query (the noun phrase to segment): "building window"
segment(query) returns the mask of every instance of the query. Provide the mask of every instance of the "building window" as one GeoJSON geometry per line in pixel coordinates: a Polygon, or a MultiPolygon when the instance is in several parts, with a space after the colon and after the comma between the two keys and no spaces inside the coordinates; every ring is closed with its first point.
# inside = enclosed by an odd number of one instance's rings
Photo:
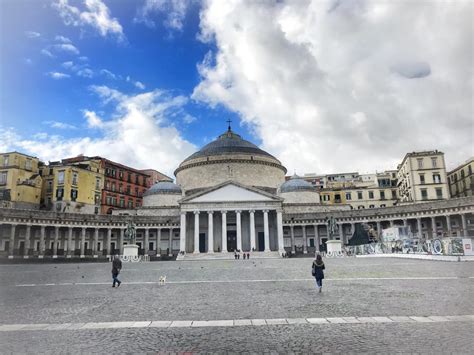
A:
{"type": "Polygon", "coordinates": [[[369,199],[373,199],[374,198],[374,194],[373,191],[369,191],[369,199]]]}
{"type": "Polygon", "coordinates": [[[363,193],[360,191],[357,192],[358,196],[358,199],[361,200],[363,199],[363,193]]]}
{"type": "Polygon", "coordinates": [[[58,184],[64,184],[65,171],[59,171],[58,174],[58,184]]]}
{"type": "Polygon", "coordinates": [[[472,168],[470,164],[468,167],[468,172],[470,176],[472,173],[472,168]]]}
{"type": "Polygon", "coordinates": [[[440,188],[436,188],[436,193],[437,199],[442,199],[443,197],[442,189],[440,188]]]}
{"type": "Polygon", "coordinates": [[[111,186],[113,192],[115,192],[116,188],[116,185],[114,181],[111,186]]]}
{"type": "Polygon", "coordinates": [[[124,197],[120,197],[120,207],[123,208],[125,207],[125,201],[124,197]]]}
{"type": "Polygon", "coordinates": [[[421,189],[421,196],[422,200],[426,200],[428,199],[427,190],[428,189],[421,189]]]}
{"type": "Polygon", "coordinates": [[[385,204],[381,204],[380,207],[383,208],[387,206],[385,204]]]}
{"type": "Polygon", "coordinates": [[[435,157],[433,158],[431,158],[432,166],[433,168],[437,168],[437,158],[435,157]]]}
{"type": "Polygon", "coordinates": [[[392,190],[392,199],[396,199],[397,197],[396,190],[392,190]]]}
{"type": "Polygon", "coordinates": [[[441,183],[441,178],[440,174],[433,174],[433,182],[436,183],[441,183]]]}
{"type": "Polygon", "coordinates": [[[31,170],[32,168],[32,161],[31,159],[27,159],[25,165],[25,169],[27,170],[31,170]]]}
{"type": "Polygon", "coordinates": [[[111,171],[112,178],[113,176],[115,179],[116,175],[116,172],[113,168],[111,171]]]}
{"type": "Polygon", "coordinates": [[[346,200],[351,200],[351,193],[346,193],[346,200]]]}
{"type": "Polygon", "coordinates": [[[64,193],[64,189],[62,188],[58,188],[56,191],[56,197],[57,201],[61,201],[63,199],[64,193]]]}
{"type": "Polygon", "coordinates": [[[119,193],[123,193],[123,187],[120,183],[119,186],[119,193]]]}
{"type": "Polygon", "coordinates": [[[0,185],[6,185],[7,183],[7,176],[8,172],[0,172],[0,185]]]}
{"type": "Polygon", "coordinates": [[[420,169],[423,168],[423,160],[424,159],[421,158],[417,159],[418,165],[419,170],[420,169]]]}
{"type": "Polygon", "coordinates": [[[137,186],[135,189],[135,196],[139,196],[139,192],[137,186]]]}
{"type": "Polygon", "coordinates": [[[78,193],[79,192],[75,189],[72,189],[71,192],[71,199],[73,202],[76,201],[78,193]]]}
{"type": "Polygon", "coordinates": [[[48,180],[47,185],[47,192],[50,193],[52,192],[53,181],[52,180],[48,180]]]}
{"type": "Polygon", "coordinates": [[[96,188],[95,186],[96,190],[99,190],[100,188],[100,184],[101,180],[100,178],[96,178],[96,188]]]}
{"type": "Polygon", "coordinates": [[[107,205],[111,205],[111,197],[110,196],[106,196],[106,203],[107,205]]]}
{"type": "Polygon", "coordinates": [[[6,155],[4,157],[4,164],[3,164],[5,167],[9,165],[9,157],[10,156],[6,155]]]}
{"type": "Polygon", "coordinates": [[[100,204],[100,196],[101,195],[97,194],[95,196],[95,204],[97,204],[95,205],[100,204]]]}
{"type": "Polygon", "coordinates": [[[76,185],[77,187],[78,183],[78,174],[77,172],[73,172],[72,183],[72,185],[76,185]]]}
{"type": "Polygon", "coordinates": [[[126,192],[129,196],[131,193],[131,189],[130,185],[127,185],[127,190],[126,191],[128,192],[126,192]]]}
{"type": "Polygon", "coordinates": [[[369,208],[375,208],[375,205],[369,205],[369,208]]]}
{"type": "Polygon", "coordinates": [[[385,199],[385,192],[383,191],[378,192],[380,193],[380,199],[385,199]]]}
{"type": "Polygon", "coordinates": [[[364,209],[365,207],[361,205],[360,206],[359,204],[358,209],[364,209]]]}
{"type": "Polygon", "coordinates": [[[133,200],[130,199],[128,202],[128,208],[131,208],[132,210],[133,206],[133,200]]]}
{"type": "Polygon", "coordinates": [[[420,182],[420,184],[425,184],[425,178],[424,174],[419,174],[420,182]]]}
{"type": "Polygon", "coordinates": [[[465,176],[464,170],[462,169],[460,173],[461,173],[461,178],[464,178],[465,176]]]}
{"type": "Polygon", "coordinates": [[[123,172],[121,169],[119,172],[119,177],[122,181],[123,177],[123,172]]]}

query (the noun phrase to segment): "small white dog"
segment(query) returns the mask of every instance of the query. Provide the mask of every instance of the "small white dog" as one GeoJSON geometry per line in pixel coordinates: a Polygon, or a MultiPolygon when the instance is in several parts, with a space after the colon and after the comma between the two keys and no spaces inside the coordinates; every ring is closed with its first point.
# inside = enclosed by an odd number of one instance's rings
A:
{"type": "Polygon", "coordinates": [[[159,284],[161,285],[164,285],[166,282],[166,275],[162,276],[164,275],[160,276],[159,280],[159,284]]]}

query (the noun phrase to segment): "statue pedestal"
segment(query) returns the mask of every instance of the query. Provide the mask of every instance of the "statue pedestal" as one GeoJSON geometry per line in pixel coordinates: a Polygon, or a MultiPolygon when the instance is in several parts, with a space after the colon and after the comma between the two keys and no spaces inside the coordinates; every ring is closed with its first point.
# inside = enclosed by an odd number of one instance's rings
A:
{"type": "Polygon", "coordinates": [[[139,249],[138,245],[132,244],[134,245],[124,245],[123,248],[123,257],[138,257],[138,249],[139,249]]]}
{"type": "Polygon", "coordinates": [[[326,240],[327,252],[327,253],[341,252],[342,250],[342,241],[338,240],[328,240],[327,242],[326,240]]]}

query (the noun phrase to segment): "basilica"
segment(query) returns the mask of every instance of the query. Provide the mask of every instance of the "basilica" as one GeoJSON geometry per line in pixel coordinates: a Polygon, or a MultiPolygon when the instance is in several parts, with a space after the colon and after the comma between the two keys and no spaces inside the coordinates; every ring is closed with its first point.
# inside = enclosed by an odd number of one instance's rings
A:
{"type": "Polygon", "coordinates": [[[470,197],[415,203],[389,207],[355,210],[344,204],[338,206],[321,204],[319,193],[311,184],[295,175],[286,181],[287,170],[278,159],[237,134],[229,127],[227,131],[180,163],[174,173],[177,182],[159,181],[145,192],[142,206],[134,209],[113,211],[112,215],[90,215],[59,212],[0,208],[0,254],[11,259],[46,258],[101,258],[122,253],[127,240],[124,233],[129,223],[135,223],[140,254],[155,258],[170,257],[181,259],[212,258],[233,258],[234,250],[252,253],[254,257],[281,257],[284,253],[309,254],[325,250],[328,239],[335,239],[347,244],[358,223],[370,224],[379,234],[382,229],[397,225],[408,227],[413,233],[426,238],[467,236],[474,232],[474,198],[470,197]],[[330,217],[336,222],[336,235],[329,235],[327,222],[330,217]]]}

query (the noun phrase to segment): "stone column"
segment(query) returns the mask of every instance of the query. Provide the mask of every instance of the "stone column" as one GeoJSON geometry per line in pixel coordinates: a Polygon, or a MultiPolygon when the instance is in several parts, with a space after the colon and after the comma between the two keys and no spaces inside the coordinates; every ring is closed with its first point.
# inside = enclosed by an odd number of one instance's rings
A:
{"type": "Polygon", "coordinates": [[[208,211],[208,253],[214,253],[214,249],[213,226],[213,211],[208,211]]]}
{"type": "Polygon", "coordinates": [[[119,251],[120,255],[123,255],[124,246],[124,242],[125,230],[124,228],[120,228],[119,243],[119,251]]]}
{"type": "Polygon", "coordinates": [[[340,223],[338,224],[339,228],[339,236],[342,243],[344,244],[344,238],[343,223],[340,223]]]}
{"type": "MultiPolygon", "coordinates": [[[[157,252],[159,251],[161,256],[161,238],[162,230],[160,227],[157,231],[157,252]]],[[[181,239],[180,240],[180,248],[181,246],[181,239]]],[[[181,238],[181,234],[180,233],[180,238],[181,238]]],[[[185,251],[184,249],[183,251],[185,251]]],[[[180,231],[181,233],[181,230],[180,231]]]]}
{"type": "Polygon", "coordinates": [[[98,246],[99,230],[100,229],[96,228],[94,230],[94,239],[93,254],[94,258],[98,258],[98,246]]]}
{"type": "MultiPolygon", "coordinates": [[[[377,230],[377,234],[379,239],[379,241],[382,235],[382,233],[381,222],[379,221],[376,222],[377,230]]],[[[352,230],[352,223],[351,225],[351,232],[352,230]]]]}
{"type": "Polygon", "coordinates": [[[417,220],[417,229],[418,237],[421,238],[422,236],[422,229],[421,218],[419,217],[415,220],[417,220]]]}
{"type": "Polygon", "coordinates": [[[55,226],[55,232],[53,246],[53,258],[57,258],[57,253],[59,238],[59,227],[57,226],[55,226]]]}
{"type": "Polygon", "coordinates": [[[284,246],[283,227],[282,213],[281,211],[277,211],[277,230],[278,244],[279,252],[280,254],[284,252],[284,246]]]}
{"type": "Polygon", "coordinates": [[[267,210],[263,210],[264,216],[264,234],[265,252],[270,252],[270,245],[269,226],[268,215],[269,211],[267,210]]]}
{"type": "Polygon", "coordinates": [[[45,249],[45,226],[41,226],[40,233],[40,245],[39,258],[43,258],[44,257],[45,249]]]}
{"type": "Polygon", "coordinates": [[[450,215],[445,215],[446,218],[447,228],[448,237],[451,237],[452,235],[452,231],[451,224],[450,215]]]}
{"type": "Polygon", "coordinates": [[[390,227],[394,227],[394,221],[392,220],[388,221],[390,222],[390,227]]]}
{"type": "MultiPolygon", "coordinates": [[[[181,212],[180,217],[180,251],[185,252],[186,250],[186,212],[181,212]]],[[[159,238],[160,238],[161,231],[159,228],[157,238],[159,238]]],[[[159,241],[159,239],[158,240],[158,244],[157,251],[160,246],[159,241]]]]}
{"type": "Polygon", "coordinates": [[[149,228],[145,228],[144,246],[144,255],[148,255],[149,249],[149,228]]]}
{"type": "Polygon", "coordinates": [[[351,224],[351,237],[354,235],[355,231],[355,224],[353,221],[351,224]]]}
{"type": "Polygon", "coordinates": [[[432,236],[433,239],[437,237],[437,230],[435,217],[431,217],[432,236]]]}
{"type": "Polygon", "coordinates": [[[11,224],[10,238],[9,243],[9,254],[8,258],[13,260],[14,254],[15,240],[16,224],[11,224]]]}
{"type": "Polygon", "coordinates": [[[28,224],[26,227],[25,245],[25,248],[23,257],[26,259],[30,258],[29,257],[30,242],[31,236],[31,225],[28,224]]]}
{"type": "Polygon", "coordinates": [[[173,228],[170,228],[169,231],[169,251],[168,256],[172,256],[173,255],[172,248],[173,231],[173,228]]]}
{"type": "Polygon", "coordinates": [[[251,242],[250,249],[251,251],[255,251],[256,249],[256,243],[255,224],[255,210],[251,210],[249,211],[250,215],[250,244],[251,242]]]}
{"type": "Polygon", "coordinates": [[[242,211],[238,210],[236,212],[236,222],[237,248],[240,251],[242,251],[242,244],[241,225],[241,212],[242,211]]]}
{"type": "Polygon", "coordinates": [[[303,244],[304,242],[303,249],[303,253],[306,254],[307,254],[307,241],[306,230],[306,226],[304,225],[302,226],[303,238],[303,244]]]}
{"type": "Polygon", "coordinates": [[[221,227],[222,233],[222,252],[227,252],[227,222],[226,218],[227,212],[225,211],[221,211],[222,219],[222,229],[221,227]]]}
{"type": "Polygon", "coordinates": [[[408,219],[403,219],[403,226],[406,227],[407,227],[407,223],[408,225],[407,220],[408,219]]]}
{"type": "Polygon", "coordinates": [[[294,230],[294,226],[292,225],[290,225],[290,229],[291,243],[291,252],[294,253],[296,252],[295,247],[295,243],[294,230]]]}
{"type": "Polygon", "coordinates": [[[194,211],[194,218],[195,216],[194,225],[194,253],[199,253],[199,211],[194,211]]]}
{"type": "Polygon", "coordinates": [[[111,247],[111,238],[112,230],[113,229],[109,228],[107,230],[107,241],[106,239],[107,254],[106,254],[109,259],[112,254],[111,247]]]}
{"type": "Polygon", "coordinates": [[[465,214],[461,214],[462,228],[462,236],[468,237],[466,236],[468,236],[467,225],[466,216],[465,214]]]}
{"type": "Polygon", "coordinates": [[[316,252],[319,252],[320,250],[320,242],[318,226],[317,224],[314,224],[315,243],[316,252]]]}
{"type": "Polygon", "coordinates": [[[74,253],[75,249],[72,244],[73,244],[72,239],[73,232],[73,228],[72,227],[68,227],[68,239],[67,243],[68,245],[68,249],[67,258],[71,258],[74,253]]]}
{"type": "Polygon", "coordinates": [[[80,253],[80,258],[84,258],[85,256],[85,244],[86,228],[84,227],[82,227],[81,232],[81,236],[80,253]]]}

